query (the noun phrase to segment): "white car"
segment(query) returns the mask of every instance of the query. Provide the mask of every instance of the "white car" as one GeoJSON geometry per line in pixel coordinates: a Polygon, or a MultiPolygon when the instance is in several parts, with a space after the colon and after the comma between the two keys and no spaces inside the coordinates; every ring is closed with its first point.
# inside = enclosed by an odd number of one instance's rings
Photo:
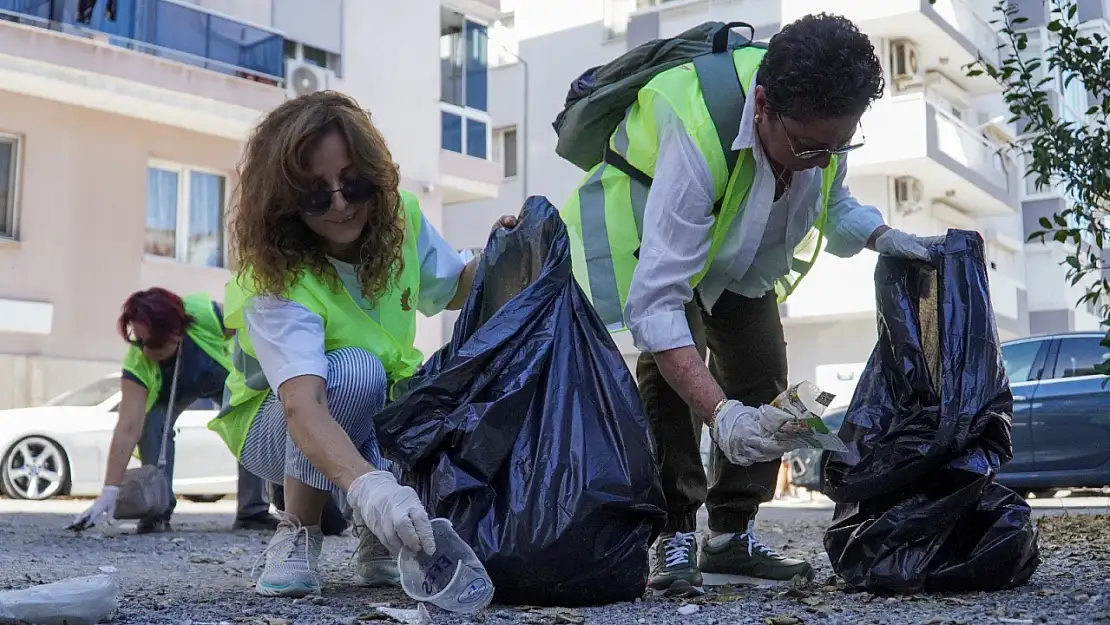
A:
{"type": "MultiPolygon", "coordinates": [[[[114,373],[81,388],[65,393],[38,407],[0,410],[0,451],[3,455],[0,467],[0,490],[10,498],[41,500],[63,495],[95,497],[100,493],[111,440],[117,421],[117,412],[121,398],[119,373],[114,373]]],[[[238,464],[219,436],[207,428],[207,422],[217,414],[218,406],[210,400],[199,400],[182,413],[175,424],[176,448],[173,486],[178,496],[197,501],[214,501],[237,492],[238,464]]],[[[138,460],[132,458],[131,467],[139,466],[138,460]]]]}

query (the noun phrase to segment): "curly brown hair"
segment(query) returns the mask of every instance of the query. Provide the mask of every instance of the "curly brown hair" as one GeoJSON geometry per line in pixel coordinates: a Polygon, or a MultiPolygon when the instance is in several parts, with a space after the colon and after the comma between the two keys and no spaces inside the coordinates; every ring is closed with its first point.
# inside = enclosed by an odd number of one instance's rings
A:
{"type": "MultiPolygon", "coordinates": [[[[402,248],[407,232],[399,191],[400,174],[383,137],[371,122],[371,115],[348,96],[334,91],[320,91],[288,100],[269,113],[251,133],[238,169],[238,182],[234,195],[229,240],[239,266],[252,274],[255,293],[280,295],[302,278],[306,270],[335,288],[341,288],[337,273],[327,259],[324,245],[300,218],[300,198],[318,181],[308,167],[310,155],[323,137],[334,130],[344,137],[355,174],[371,183],[375,192],[367,202],[367,223],[359,239],[359,259],[356,265],[365,295],[373,301],[382,296],[403,269],[402,248]]],[[[237,279],[246,274],[240,270],[237,279]]]]}

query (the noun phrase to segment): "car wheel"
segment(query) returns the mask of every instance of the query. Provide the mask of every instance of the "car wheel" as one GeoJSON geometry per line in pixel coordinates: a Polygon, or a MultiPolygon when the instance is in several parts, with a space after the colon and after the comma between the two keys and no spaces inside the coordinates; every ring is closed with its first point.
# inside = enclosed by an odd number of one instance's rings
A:
{"type": "Polygon", "coordinates": [[[68,460],[63,449],[56,442],[41,436],[29,436],[19,441],[4,454],[2,470],[0,470],[0,487],[7,496],[15,499],[44,500],[64,493],[69,483],[69,469],[68,460]]]}
{"type": "Polygon", "coordinates": [[[223,495],[183,495],[182,498],[195,503],[213,503],[221,500],[226,497],[223,495]]]}

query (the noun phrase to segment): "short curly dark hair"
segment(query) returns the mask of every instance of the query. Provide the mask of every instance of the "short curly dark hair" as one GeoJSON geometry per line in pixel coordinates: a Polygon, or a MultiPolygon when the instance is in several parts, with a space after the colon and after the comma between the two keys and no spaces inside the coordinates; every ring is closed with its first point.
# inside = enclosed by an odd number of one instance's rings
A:
{"type": "Polygon", "coordinates": [[[807,15],[788,25],[771,38],[757,74],[757,83],[764,87],[770,112],[802,122],[862,115],[873,101],[881,97],[884,89],[883,68],[867,35],[861,33],[855,24],[842,16],[822,13],[814,15],[807,15]]]}

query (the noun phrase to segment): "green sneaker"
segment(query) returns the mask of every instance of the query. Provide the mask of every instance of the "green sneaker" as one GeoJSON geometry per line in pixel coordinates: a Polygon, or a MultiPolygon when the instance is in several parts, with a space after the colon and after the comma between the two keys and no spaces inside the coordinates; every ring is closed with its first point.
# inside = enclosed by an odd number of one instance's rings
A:
{"type": "Polygon", "coordinates": [[[697,532],[681,533],[666,533],[660,536],[655,545],[654,561],[648,586],[657,594],[669,597],[690,597],[704,594],[702,575],[697,566],[697,532]]]}
{"type": "Polygon", "coordinates": [[[814,580],[815,572],[811,565],[803,561],[784,557],[761,542],[754,533],[754,521],[749,523],[746,533],[707,539],[701,555],[700,567],[706,583],[713,585],[740,584],[759,585],[771,581],[789,581],[800,575],[808,581],[814,580]]]}

